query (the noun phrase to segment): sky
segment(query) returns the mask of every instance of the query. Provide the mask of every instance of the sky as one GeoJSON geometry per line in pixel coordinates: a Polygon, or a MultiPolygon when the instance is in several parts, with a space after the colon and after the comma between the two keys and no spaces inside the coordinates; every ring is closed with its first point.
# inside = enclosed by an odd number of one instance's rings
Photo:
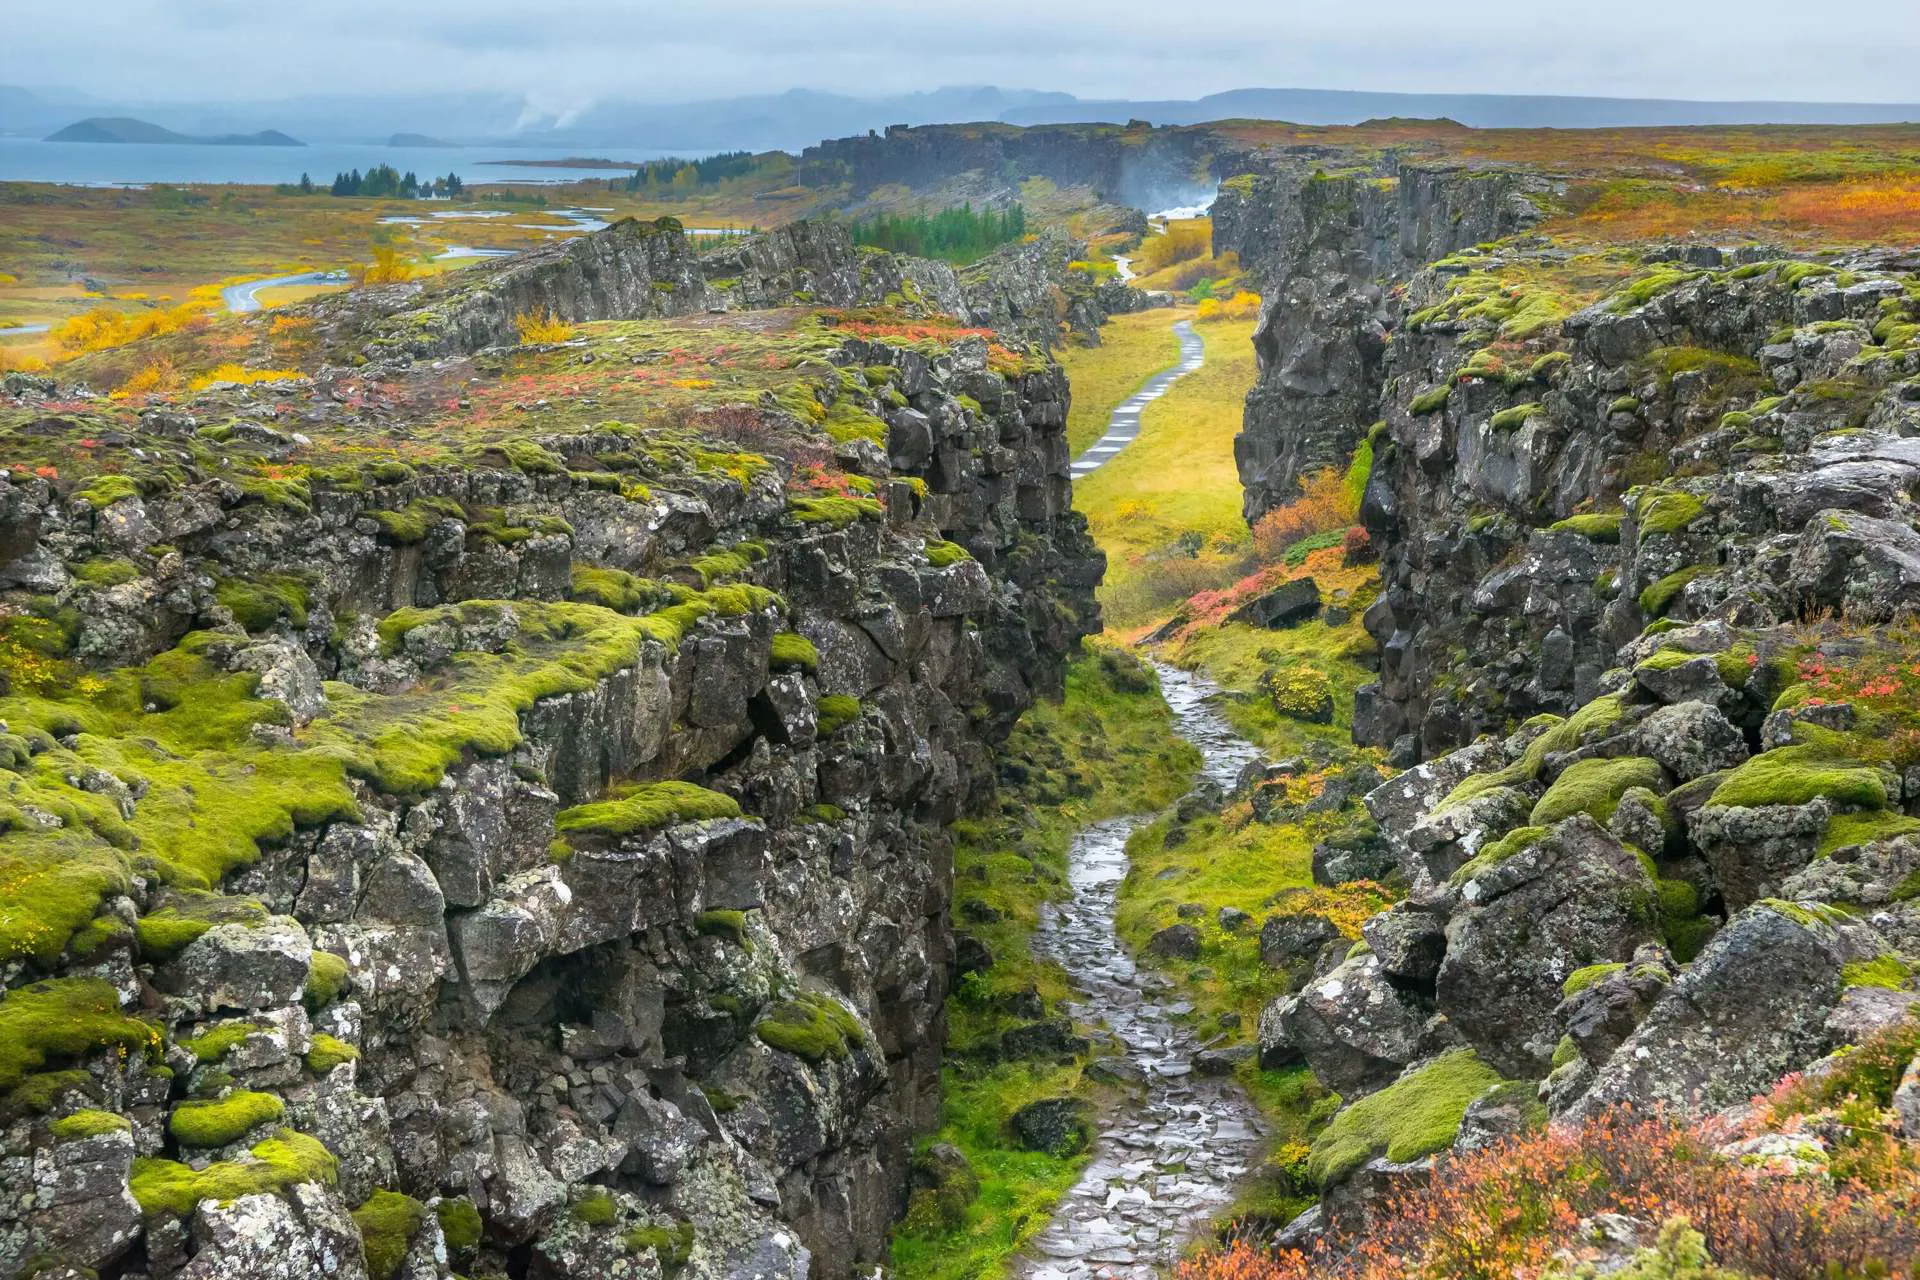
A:
{"type": "Polygon", "coordinates": [[[1087,97],[1189,98],[1240,86],[1735,99],[1910,101],[1920,97],[1911,69],[1920,53],[1920,5],[1910,0],[1808,8],[1804,0],[1624,0],[1544,6],[1468,0],[1212,0],[1207,5],[1144,0],[459,0],[85,0],[65,5],[12,4],[0,53],[0,85],[69,86],[117,100],[264,100],[316,92],[502,91],[526,94],[555,113],[609,99],[669,103],[805,87],[876,96],[958,83],[1061,90],[1087,97]]]}

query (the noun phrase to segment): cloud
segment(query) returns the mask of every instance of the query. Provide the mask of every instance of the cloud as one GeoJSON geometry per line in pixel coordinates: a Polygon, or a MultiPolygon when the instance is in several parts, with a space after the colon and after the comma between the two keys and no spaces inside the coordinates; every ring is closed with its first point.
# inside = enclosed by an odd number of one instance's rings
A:
{"type": "Polygon", "coordinates": [[[555,0],[533,7],[520,0],[327,0],[326,4],[266,5],[254,0],[89,0],[85,5],[23,5],[8,18],[11,73],[126,100],[270,99],[308,93],[495,92],[527,96],[530,109],[559,117],[597,100],[678,101],[807,87],[878,96],[961,82],[1058,89],[1093,97],[1184,98],[1246,85],[1390,90],[1901,101],[1918,96],[1909,71],[1920,48],[1920,6],[1834,6],[1811,23],[1801,0],[1612,0],[1606,5],[1525,8],[1486,0],[1383,0],[1338,6],[1294,0],[1219,0],[1198,9],[1163,0],[974,0],[959,6],[920,0],[555,0]]]}

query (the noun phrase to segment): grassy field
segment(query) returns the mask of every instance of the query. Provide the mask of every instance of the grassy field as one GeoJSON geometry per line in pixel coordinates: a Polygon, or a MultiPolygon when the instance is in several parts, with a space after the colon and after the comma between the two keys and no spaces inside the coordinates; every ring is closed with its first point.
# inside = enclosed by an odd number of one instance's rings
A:
{"type": "Polygon", "coordinates": [[[1175,322],[1189,313],[1154,310],[1113,317],[1101,329],[1100,347],[1066,347],[1058,356],[1071,381],[1072,397],[1068,423],[1069,452],[1076,457],[1106,432],[1111,413],[1153,375],[1179,362],[1179,343],[1171,328],[1175,322]]]}
{"type": "Polygon", "coordinates": [[[1147,669],[1117,650],[1097,649],[1071,666],[1063,702],[1039,705],[1023,718],[1000,755],[1006,777],[997,814],[956,824],[956,918],[993,953],[991,969],[965,978],[948,1001],[951,1049],[943,1075],[942,1125],[927,1141],[952,1143],[965,1153],[982,1187],[958,1223],[911,1211],[893,1239],[893,1272],[901,1280],[967,1280],[995,1274],[1006,1257],[1045,1226],[1049,1212],[1084,1167],[1086,1155],[1064,1158],[1022,1150],[1011,1139],[1007,1120],[1027,1101],[1067,1094],[1096,1096],[1079,1063],[997,1062],[994,1047],[1005,1029],[1030,1019],[1011,1013],[1009,1002],[1036,994],[1051,1009],[1067,992],[1064,972],[1035,958],[1028,944],[1043,903],[1065,892],[1066,850],[1079,828],[1109,816],[1166,806],[1188,787],[1198,763],[1197,752],[1172,734],[1171,716],[1147,669]]]}
{"type": "MultiPolygon", "coordinates": [[[[1249,536],[1240,514],[1241,492],[1231,444],[1240,427],[1244,398],[1255,377],[1251,321],[1196,326],[1205,343],[1206,363],[1200,370],[1181,379],[1143,414],[1139,438],[1100,469],[1075,484],[1075,506],[1087,515],[1093,535],[1110,557],[1101,597],[1110,628],[1123,635],[1163,616],[1195,592],[1224,586],[1248,573],[1249,536]]],[[[1127,384],[1127,374],[1117,369],[1106,373],[1107,388],[1127,384]]],[[[1083,394],[1078,370],[1072,367],[1076,405],[1083,394]]],[[[1150,367],[1129,385],[1129,392],[1153,371],[1150,367]]]]}

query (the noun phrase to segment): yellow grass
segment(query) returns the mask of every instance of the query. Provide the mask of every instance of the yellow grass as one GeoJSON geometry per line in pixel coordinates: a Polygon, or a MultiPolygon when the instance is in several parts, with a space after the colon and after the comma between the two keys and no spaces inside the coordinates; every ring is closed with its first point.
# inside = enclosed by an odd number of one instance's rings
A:
{"type": "Polygon", "coordinates": [[[1060,360],[1070,379],[1073,396],[1068,421],[1069,451],[1076,456],[1105,433],[1112,411],[1156,373],[1177,364],[1180,346],[1171,329],[1179,314],[1164,309],[1113,317],[1101,330],[1101,347],[1070,347],[1060,353],[1060,360]]]}
{"type": "Polygon", "coordinates": [[[261,289],[254,296],[263,308],[269,310],[342,290],[347,286],[343,284],[333,285],[310,284],[306,285],[278,286],[261,289]]]}
{"type": "MultiPolygon", "coordinates": [[[[1075,484],[1075,506],[1087,515],[1093,535],[1109,556],[1109,569],[1100,594],[1110,627],[1124,630],[1166,615],[1189,594],[1235,582],[1248,571],[1249,532],[1241,518],[1241,490],[1233,456],[1233,440],[1240,428],[1244,399],[1255,377],[1251,321],[1223,321],[1200,330],[1207,355],[1203,368],[1183,378],[1144,412],[1139,438],[1102,467],[1075,484]],[[1197,535],[1200,553],[1190,556],[1171,550],[1183,534],[1197,535]]],[[[1146,313],[1167,321],[1167,312],[1146,313]]]]}
{"type": "Polygon", "coordinates": [[[515,315],[515,322],[521,342],[531,344],[567,342],[574,336],[575,329],[559,319],[552,311],[542,312],[523,312],[515,315]]]}

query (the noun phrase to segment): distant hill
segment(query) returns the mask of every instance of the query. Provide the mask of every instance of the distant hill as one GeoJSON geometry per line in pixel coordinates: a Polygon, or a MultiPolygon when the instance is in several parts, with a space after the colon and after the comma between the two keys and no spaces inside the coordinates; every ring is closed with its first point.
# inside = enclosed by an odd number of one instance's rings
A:
{"type": "Polygon", "coordinates": [[[447,148],[459,145],[426,134],[413,132],[397,132],[390,136],[387,146],[401,148],[447,148]]]}
{"type": "Polygon", "coordinates": [[[1157,125],[1189,125],[1232,119],[1280,120],[1305,125],[1349,125],[1381,117],[1446,118],[1473,128],[1589,128],[1755,124],[1819,125],[1898,123],[1920,121],[1920,105],[1776,101],[1721,101],[1532,95],[1385,92],[1246,87],[1191,100],[1092,100],[1023,104],[999,113],[1000,121],[1024,125],[1143,119],[1157,125]]]}
{"type": "Polygon", "coordinates": [[[48,136],[45,140],[55,142],[179,144],[300,147],[306,144],[281,132],[269,130],[251,134],[231,134],[215,136],[195,136],[179,133],[145,121],[122,117],[94,117],[74,123],[48,136]]]}

